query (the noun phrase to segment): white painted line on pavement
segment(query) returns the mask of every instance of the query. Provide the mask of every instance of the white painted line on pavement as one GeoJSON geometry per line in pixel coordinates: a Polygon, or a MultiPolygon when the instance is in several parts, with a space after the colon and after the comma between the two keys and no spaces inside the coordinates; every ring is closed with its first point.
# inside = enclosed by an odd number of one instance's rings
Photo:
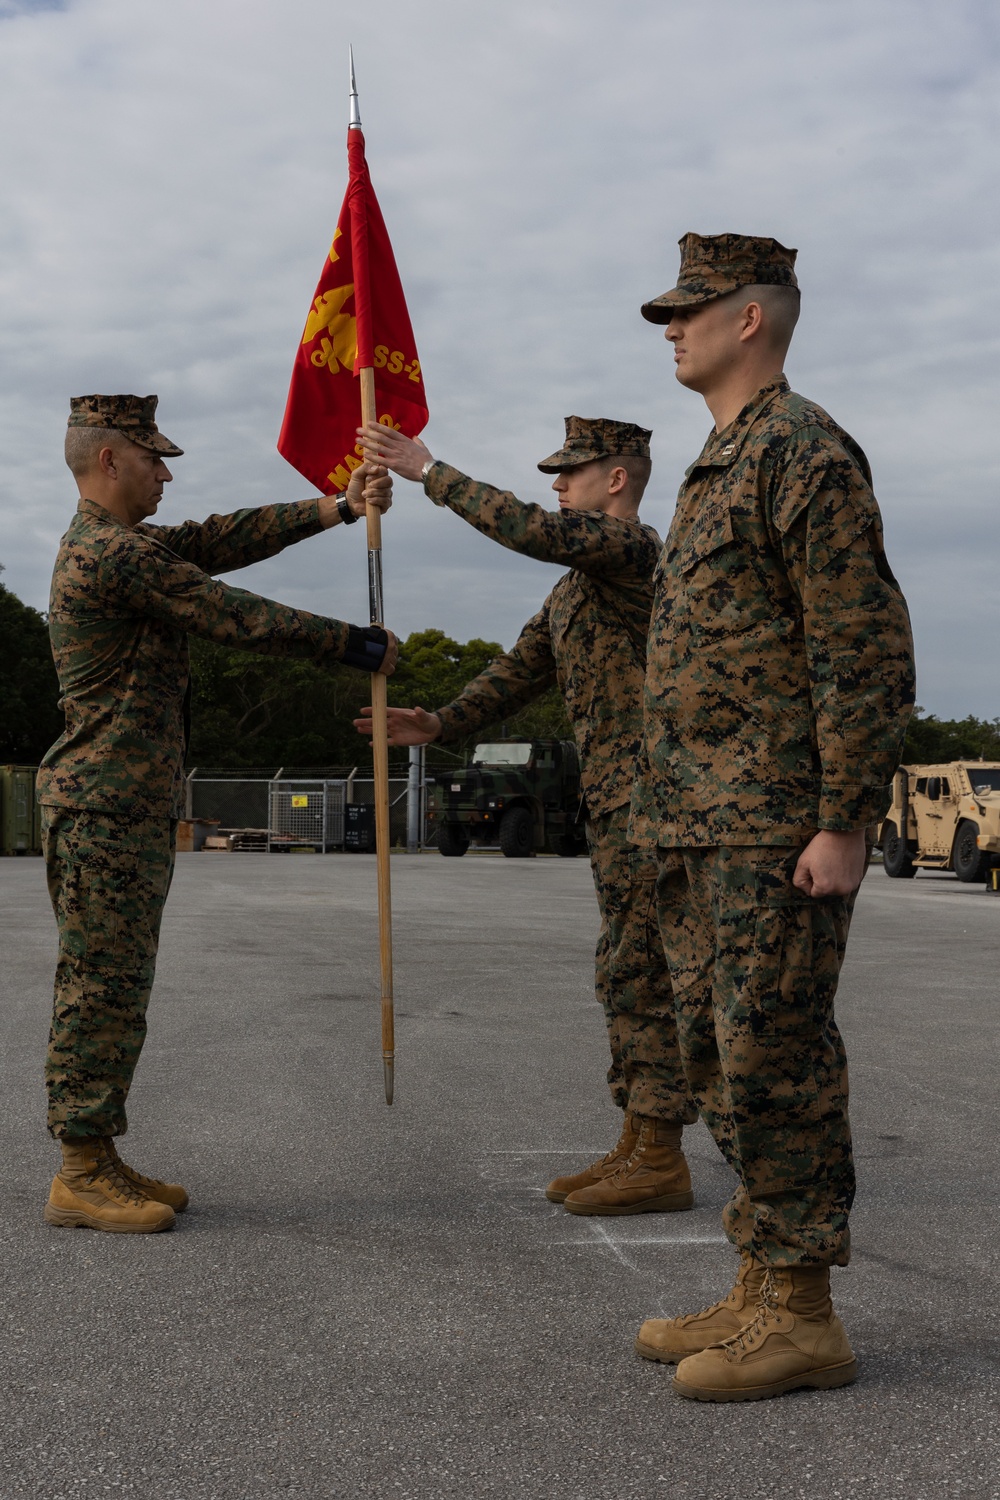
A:
{"type": "MultiPolygon", "coordinates": [[[[729,1243],[724,1235],[690,1235],[660,1236],[653,1235],[630,1237],[619,1243],[626,1248],[650,1245],[721,1244],[729,1243]]],[[[589,1247],[604,1247],[605,1243],[614,1249],[614,1243],[602,1225],[603,1235],[601,1239],[589,1239],[584,1238],[552,1240],[548,1244],[565,1246],[570,1245],[589,1247]]],[[[593,1229],[597,1230],[598,1226],[594,1224],[593,1229]]]]}
{"type": "Polygon", "coordinates": [[[620,1240],[613,1237],[607,1225],[597,1221],[589,1221],[586,1226],[590,1235],[568,1239],[548,1240],[548,1246],[569,1246],[608,1250],[622,1266],[633,1272],[639,1272],[640,1268],[625,1252],[639,1246],[652,1245],[675,1245],[728,1243],[723,1235],[678,1234],[674,1235],[645,1235],[629,1236],[620,1240]]]}
{"type": "MultiPolygon", "coordinates": [[[[589,1241],[592,1245],[596,1243],[599,1247],[609,1249],[616,1259],[629,1270],[637,1271],[638,1267],[624,1254],[611,1236],[606,1227],[602,1224],[594,1222],[588,1226],[597,1239],[589,1241]]],[[[586,1240],[579,1243],[588,1243],[586,1240]]]]}

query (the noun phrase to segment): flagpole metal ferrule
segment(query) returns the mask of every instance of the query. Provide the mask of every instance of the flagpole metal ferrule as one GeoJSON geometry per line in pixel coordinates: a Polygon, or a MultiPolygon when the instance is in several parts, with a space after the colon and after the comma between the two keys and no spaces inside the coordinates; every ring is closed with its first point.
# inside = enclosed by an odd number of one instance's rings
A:
{"type": "Polygon", "coordinates": [[[384,625],[384,611],[382,565],[382,555],[381,550],[369,549],[368,556],[370,624],[384,625]]]}

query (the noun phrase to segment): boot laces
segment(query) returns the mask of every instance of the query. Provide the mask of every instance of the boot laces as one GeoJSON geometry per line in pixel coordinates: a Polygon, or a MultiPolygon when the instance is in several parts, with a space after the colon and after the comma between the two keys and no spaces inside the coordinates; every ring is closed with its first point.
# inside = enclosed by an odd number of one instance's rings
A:
{"type": "Polygon", "coordinates": [[[724,1341],[724,1347],[733,1357],[744,1352],[755,1344],[758,1337],[765,1332],[769,1323],[774,1319],[778,1301],[777,1288],[771,1269],[767,1267],[761,1290],[760,1299],[753,1319],[739,1333],[724,1341]]]}
{"type": "Polygon", "coordinates": [[[94,1170],[90,1175],[91,1181],[95,1183],[99,1181],[110,1187],[116,1195],[130,1203],[140,1204],[146,1201],[145,1196],[124,1174],[116,1157],[104,1150],[99,1158],[94,1170]]]}
{"type": "Polygon", "coordinates": [[[650,1136],[655,1132],[655,1126],[651,1128],[644,1122],[639,1131],[635,1145],[631,1153],[622,1163],[618,1170],[617,1176],[623,1177],[631,1174],[639,1164],[646,1152],[650,1136]]]}
{"type": "Polygon", "coordinates": [[[106,1153],[117,1169],[120,1175],[133,1186],[138,1185],[141,1189],[152,1188],[160,1188],[166,1186],[161,1180],[152,1178],[140,1172],[122,1160],[112,1140],[106,1143],[106,1153]]]}
{"type": "Polygon", "coordinates": [[[119,1159],[118,1166],[120,1172],[126,1179],[143,1188],[162,1188],[165,1184],[138,1171],[133,1167],[123,1162],[119,1159]]]}
{"type": "MultiPolygon", "coordinates": [[[[614,1147],[602,1157],[597,1165],[603,1165],[608,1164],[620,1157],[625,1155],[627,1128],[623,1128],[620,1136],[614,1147]]],[[[633,1147],[632,1151],[625,1157],[626,1161],[634,1152],[637,1148],[633,1147]]]]}

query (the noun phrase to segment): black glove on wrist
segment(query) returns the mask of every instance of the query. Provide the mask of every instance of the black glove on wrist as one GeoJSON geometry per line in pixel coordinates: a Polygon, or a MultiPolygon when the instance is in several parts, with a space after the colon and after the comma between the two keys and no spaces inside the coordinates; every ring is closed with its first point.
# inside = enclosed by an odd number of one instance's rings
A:
{"type": "Polygon", "coordinates": [[[388,647],[388,633],[379,626],[359,627],[351,625],[349,629],[347,647],[341,660],[345,664],[370,673],[376,672],[380,669],[388,647]]]}

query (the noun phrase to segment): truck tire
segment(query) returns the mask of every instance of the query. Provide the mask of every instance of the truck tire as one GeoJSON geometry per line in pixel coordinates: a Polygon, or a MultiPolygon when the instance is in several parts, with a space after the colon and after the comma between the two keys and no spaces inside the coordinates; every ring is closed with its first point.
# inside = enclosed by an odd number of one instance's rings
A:
{"type": "Polygon", "coordinates": [[[502,853],[507,857],[529,857],[533,851],[534,839],[534,820],[529,809],[522,806],[516,806],[504,812],[499,831],[499,843],[502,853]]]}
{"type": "Polygon", "coordinates": [[[883,867],[887,876],[891,878],[913,878],[917,872],[904,842],[900,839],[896,824],[888,820],[884,824],[882,843],[883,855],[883,867]]]}
{"type": "Polygon", "coordinates": [[[979,849],[976,841],[979,833],[979,826],[971,820],[962,820],[957,829],[952,851],[952,866],[959,880],[965,883],[985,881],[988,856],[979,849]]]}
{"type": "Polygon", "coordinates": [[[438,849],[442,856],[449,857],[461,857],[466,853],[469,846],[469,840],[460,824],[444,822],[440,826],[438,832],[438,849]]]}

